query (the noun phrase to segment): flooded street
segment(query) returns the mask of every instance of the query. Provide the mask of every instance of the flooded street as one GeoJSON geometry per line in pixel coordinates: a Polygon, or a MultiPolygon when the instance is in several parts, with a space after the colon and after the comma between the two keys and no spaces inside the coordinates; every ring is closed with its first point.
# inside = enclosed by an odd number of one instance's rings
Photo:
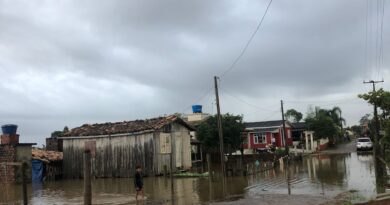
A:
{"type": "MultiPolygon", "coordinates": [[[[373,154],[359,154],[355,152],[350,153],[327,153],[306,157],[301,161],[292,163],[288,168],[281,166],[275,169],[245,177],[228,177],[227,182],[227,192],[229,200],[252,199],[262,199],[270,202],[267,204],[280,204],[285,196],[305,196],[315,205],[314,198],[319,203],[329,200],[346,191],[353,193],[350,200],[354,202],[365,201],[375,197],[377,193],[386,192],[386,179],[377,179],[375,169],[373,154]]],[[[41,184],[35,184],[29,187],[29,195],[31,204],[81,204],[83,199],[83,180],[63,180],[48,182],[41,184]]],[[[201,204],[222,201],[223,199],[221,180],[214,179],[211,181],[207,178],[176,178],[175,183],[174,204],[201,204]]],[[[92,181],[94,204],[135,204],[135,191],[133,185],[133,179],[117,178],[113,179],[97,179],[92,181]]],[[[149,177],[144,179],[146,199],[145,204],[171,204],[172,198],[169,178],[159,177],[149,177]]],[[[20,202],[21,186],[2,186],[0,193],[0,203],[5,204],[16,203],[20,202]]]]}

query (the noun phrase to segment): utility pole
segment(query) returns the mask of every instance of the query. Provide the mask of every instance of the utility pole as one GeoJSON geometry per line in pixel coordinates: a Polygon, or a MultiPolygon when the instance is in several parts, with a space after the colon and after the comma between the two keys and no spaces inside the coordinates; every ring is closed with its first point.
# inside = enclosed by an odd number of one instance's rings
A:
{"type": "Polygon", "coordinates": [[[282,136],[284,140],[285,149],[286,155],[289,155],[289,149],[287,141],[287,137],[285,131],[286,130],[285,123],[284,109],[283,104],[283,100],[281,100],[281,109],[282,115],[283,127],[282,136]]]}
{"type": "Polygon", "coordinates": [[[340,109],[340,119],[339,119],[342,133],[344,134],[344,130],[342,118],[342,112],[340,109]]]}
{"type": "MultiPolygon", "coordinates": [[[[221,167],[222,175],[223,189],[225,189],[225,175],[226,177],[225,170],[225,163],[224,148],[223,135],[222,126],[222,122],[220,110],[219,96],[218,91],[218,81],[217,83],[218,77],[216,76],[214,76],[215,90],[216,99],[217,113],[217,120],[219,139],[220,149],[221,167]]],[[[223,194],[225,195],[225,191],[223,194]]]]}
{"type": "MultiPolygon", "coordinates": [[[[374,148],[374,152],[378,153],[379,149],[380,131],[380,127],[379,122],[377,110],[377,102],[375,98],[374,100],[374,112],[375,130],[375,136],[374,141],[375,145],[374,148]]],[[[373,94],[375,95],[376,90],[375,85],[375,84],[379,83],[383,83],[385,81],[377,81],[371,80],[369,81],[365,81],[363,82],[364,84],[371,83],[373,87],[373,94]]]]}

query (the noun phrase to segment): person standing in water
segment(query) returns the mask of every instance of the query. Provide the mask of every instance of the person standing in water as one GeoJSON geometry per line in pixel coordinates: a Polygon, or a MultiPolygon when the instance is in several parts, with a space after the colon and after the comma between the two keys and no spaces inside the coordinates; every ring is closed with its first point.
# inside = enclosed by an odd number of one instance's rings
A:
{"type": "Polygon", "coordinates": [[[138,195],[141,195],[142,199],[144,199],[143,181],[142,176],[142,170],[140,165],[137,165],[136,167],[136,171],[134,181],[134,183],[136,191],[136,200],[138,200],[138,195]]]}

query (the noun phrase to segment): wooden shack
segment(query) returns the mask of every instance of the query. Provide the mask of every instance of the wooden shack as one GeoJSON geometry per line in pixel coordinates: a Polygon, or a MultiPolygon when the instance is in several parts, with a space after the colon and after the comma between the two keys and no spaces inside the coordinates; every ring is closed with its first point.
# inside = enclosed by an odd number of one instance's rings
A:
{"type": "Polygon", "coordinates": [[[63,139],[63,156],[64,178],[81,178],[83,174],[83,154],[86,149],[90,150],[92,154],[92,174],[96,177],[130,177],[134,176],[136,165],[142,165],[145,175],[157,175],[161,174],[166,170],[170,171],[170,155],[172,152],[173,164],[173,173],[179,169],[191,169],[191,155],[190,132],[195,129],[177,116],[172,115],[165,117],[160,117],[151,119],[98,124],[86,124],[80,127],[74,128],[59,139],[63,139]]]}
{"type": "Polygon", "coordinates": [[[62,165],[63,153],[61,152],[33,148],[32,151],[32,178],[34,182],[40,182],[46,180],[54,180],[61,179],[62,177],[62,172],[63,168],[62,165]]]}

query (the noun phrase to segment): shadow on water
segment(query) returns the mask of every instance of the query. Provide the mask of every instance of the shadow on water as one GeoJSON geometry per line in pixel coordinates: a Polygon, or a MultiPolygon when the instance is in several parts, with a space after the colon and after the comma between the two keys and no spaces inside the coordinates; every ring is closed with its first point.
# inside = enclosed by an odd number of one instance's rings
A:
{"type": "MultiPolygon", "coordinates": [[[[349,154],[335,154],[319,155],[305,158],[301,161],[293,163],[270,170],[245,177],[228,177],[226,191],[230,198],[255,198],[264,194],[274,194],[309,195],[321,197],[333,197],[344,191],[356,190],[356,201],[372,199],[377,193],[382,193],[386,191],[387,177],[387,171],[383,164],[376,162],[371,154],[363,154],[351,153],[349,154]]],[[[213,179],[205,178],[174,178],[174,204],[201,204],[206,202],[222,200],[223,196],[222,181],[217,172],[213,179]]],[[[83,199],[83,180],[62,180],[29,186],[29,196],[31,204],[81,204],[83,199]]],[[[135,191],[133,185],[133,179],[121,178],[112,179],[97,179],[92,181],[94,204],[135,204],[135,191]]],[[[144,179],[146,199],[143,204],[172,204],[172,196],[169,178],[161,177],[149,177],[144,179]]],[[[0,204],[20,203],[21,190],[20,185],[2,185],[0,193],[0,204]]]]}

